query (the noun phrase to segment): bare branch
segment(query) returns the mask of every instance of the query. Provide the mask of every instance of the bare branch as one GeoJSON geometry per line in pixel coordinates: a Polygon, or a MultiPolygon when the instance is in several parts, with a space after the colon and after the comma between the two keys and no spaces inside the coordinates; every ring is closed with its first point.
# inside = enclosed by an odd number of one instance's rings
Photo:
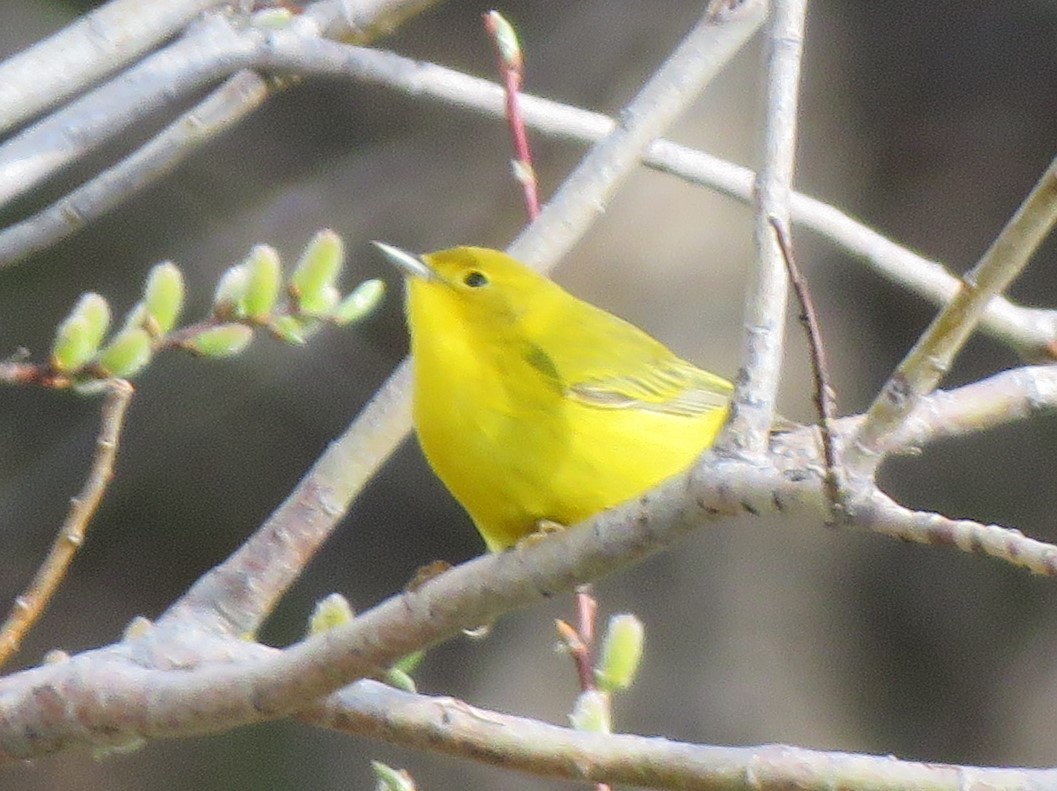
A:
{"type": "MultiPolygon", "coordinates": [[[[746,513],[776,512],[825,514],[826,505],[816,460],[791,446],[775,450],[775,468],[714,455],[706,456],[697,468],[623,505],[534,544],[472,560],[384,602],[351,621],[281,651],[254,654],[252,660],[240,660],[242,640],[233,634],[221,639],[208,621],[162,622],[152,629],[135,629],[124,645],[83,654],[62,663],[24,671],[0,680],[0,762],[87,743],[110,744],[142,738],[158,738],[216,731],[299,712],[316,700],[360,678],[375,675],[399,657],[496,618],[622,568],[660,550],[690,531],[746,513]],[[98,694],[103,679],[107,694],[98,694]]],[[[1016,531],[907,512],[879,495],[854,524],[893,535],[987,553],[1043,574],[1057,574],[1057,547],[1026,539],[1016,531]]]]}
{"type": "Polygon", "coordinates": [[[136,151],[42,211],[0,232],[0,268],[16,263],[68,236],[167,174],[209,140],[237,123],[262,104],[269,93],[269,85],[265,79],[251,71],[241,71],[136,151]]]}
{"type": "MultiPolygon", "coordinates": [[[[502,91],[495,84],[434,65],[417,62],[389,53],[344,46],[307,37],[303,32],[296,34],[275,33],[268,39],[270,48],[264,57],[248,58],[245,66],[266,67],[290,72],[339,75],[387,85],[412,94],[426,96],[502,117],[502,91]]],[[[900,246],[833,207],[802,194],[793,193],[791,210],[794,221],[823,235],[859,257],[885,277],[940,305],[948,301],[958,289],[958,280],[936,262],[924,258],[900,246]]],[[[742,201],[751,200],[753,175],[751,170],[667,141],[657,140],[648,147],[645,160],[649,166],[707,186],[742,201]]],[[[1046,360],[1054,357],[1052,343],[1057,336],[1057,315],[1056,311],[1017,306],[998,296],[986,308],[982,329],[1015,348],[1026,360],[1046,360]]],[[[543,134],[578,140],[598,141],[614,127],[611,118],[529,95],[521,95],[525,121],[543,134]]],[[[113,117],[129,118],[145,97],[133,92],[113,107],[113,117]]],[[[306,16],[316,9],[328,19],[337,19],[337,2],[320,2],[309,7],[306,16]]],[[[0,172],[17,176],[17,162],[5,157],[0,146],[0,172]]],[[[147,84],[156,96],[165,92],[164,85],[147,84]]],[[[18,243],[33,246],[37,243],[20,235],[18,243]]],[[[13,245],[9,256],[17,258],[18,248],[13,245]]],[[[0,262],[10,260],[5,250],[0,262]]]]}
{"type": "Polygon", "coordinates": [[[483,15],[484,27],[491,38],[496,55],[497,69],[503,80],[507,122],[511,136],[515,157],[513,164],[515,178],[521,183],[527,212],[530,220],[536,219],[540,211],[537,175],[534,168],[532,155],[519,105],[519,97],[523,81],[523,60],[519,43],[512,27],[498,11],[492,10],[483,15]]]}
{"type": "Polygon", "coordinates": [[[962,288],[935,319],[897,368],[872,404],[854,439],[845,450],[845,462],[850,475],[871,476],[887,452],[886,438],[915,408],[920,398],[935,388],[974,329],[992,297],[1002,292],[1024,268],[1057,219],[1057,159],[1055,159],[976,266],[962,277],[962,288]]]}
{"type": "MultiPolygon", "coordinates": [[[[268,48],[269,33],[251,27],[237,28],[227,16],[218,13],[209,15],[174,43],[154,53],[110,81],[93,90],[0,145],[0,207],[35,188],[46,179],[142,119],[162,109],[175,107],[185,96],[252,65],[254,53],[268,48]]],[[[430,4],[421,0],[363,0],[357,3],[353,21],[361,27],[353,36],[346,13],[348,6],[340,0],[325,0],[312,6],[291,24],[292,35],[306,40],[319,35],[321,25],[336,36],[345,33],[362,42],[382,31],[391,30],[394,22],[430,4]]]]}
{"type": "MultiPolygon", "coordinates": [[[[275,36],[268,57],[269,67],[285,71],[344,76],[391,87],[413,96],[425,96],[499,118],[503,118],[503,89],[494,83],[433,64],[416,61],[387,52],[346,47],[325,41],[295,40],[275,36]]],[[[959,280],[938,263],[918,255],[888,239],[834,207],[802,194],[791,194],[793,220],[854,253],[883,276],[942,306],[957,292],[959,280]]],[[[647,149],[644,162],[651,167],[716,190],[743,202],[751,201],[754,173],[749,169],[669,141],[655,140],[647,149]]],[[[1057,336],[1057,311],[1020,307],[998,296],[985,309],[983,329],[1008,344],[1029,360],[1051,360],[1054,356],[1050,345],[1057,336]]],[[[595,142],[605,137],[614,127],[613,120],[604,115],[522,93],[521,107],[525,123],[544,134],[565,139],[595,142]]]]}
{"type": "Polygon", "coordinates": [[[456,700],[409,694],[369,680],[345,689],[300,716],[306,721],[359,736],[367,736],[410,748],[442,752],[532,774],[581,781],[601,781],[653,788],[740,791],[822,791],[868,787],[874,791],[904,791],[911,788],[933,791],[965,791],[972,783],[997,791],[1050,788],[1057,784],[1057,770],[994,769],[897,760],[893,757],[814,751],[783,745],[740,747],[701,746],[654,737],[587,733],[473,707],[456,700]]]}
{"type": "Polygon", "coordinates": [[[33,189],[49,177],[140,120],[164,108],[172,108],[185,96],[238,70],[253,50],[253,37],[238,34],[227,19],[217,15],[196,26],[194,32],[146,58],[111,81],[91,91],[6,141],[0,147],[0,205],[4,205],[33,189]]]}
{"type": "MultiPolygon", "coordinates": [[[[921,400],[917,407],[890,438],[889,445],[891,453],[913,452],[934,441],[977,433],[995,427],[1057,411],[1057,365],[1023,367],[1003,372],[951,391],[938,390],[921,400]]],[[[841,419],[841,431],[847,434],[854,430],[852,426],[861,422],[863,417],[841,419]]]]}
{"type": "Polygon", "coordinates": [[[411,421],[410,406],[411,366],[405,359],[340,438],[334,441],[270,518],[225,561],[201,577],[164,615],[160,622],[210,622],[211,628],[231,634],[252,634],[330,534],[352,501],[408,434],[411,421]]]}
{"type": "Polygon", "coordinates": [[[321,0],[307,5],[301,16],[312,21],[323,37],[357,43],[372,41],[390,33],[405,20],[436,4],[439,0],[355,0],[321,0]]]}
{"type": "Polygon", "coordinates": [[[785,228],[789,222],[789,203],[796,153],[796,125],[806,0],[776,0],[767,36],[767,110],[763,146],[763,168],[757,176],[754,203],[754,233],[755,253],[745,310],[743,348],[728,421],[717,441],[717,449],[762,458],[767,450],[769,433],[775,417],[775,403],[781,366],[788,285],[781,253],[771,223],[772,218],[785,228]]]}
{"type": "Polygon", "coordinates": [[[65,576],[66,571],[84,541],[90,521],[97,509],[113,475],[113,467],[125,415],[135,389],[127,381],[118,379],[110,381],[107,394],[102,406],[100,431],[96,441],[96,449],[89,474],[80,493],[71,499],[69,512],[57,535],[49,552],[28,588],[19,596],[0,630],[0,667],[18,650],[25,635],[37,621],[65,576]]]}
{"type": "Polygon", "coordinates": [[[105,5],[85,15],[64,29],[0,64],[0,134],[66,98],[153,48],[158,43],[184,28],[196,16],[205,10],[227,4],[228,0],[170,0],[164,3],[144,3],[139,0],[112,0],[105,5]]]}
{"type": "Polygon", "coordinates": [[[894,501],[875,488],[867,503],[856,503],[855,520],[857,524],[871,531],[903,540],[932,545],[954,547],[962,551],[992,556],[1040,575],[1057,576],[1057,546],[1025,537],[1018,531],[998,525],[987,525],[969,520],[952,519],[936,513],[907,509],[894,501]]]}

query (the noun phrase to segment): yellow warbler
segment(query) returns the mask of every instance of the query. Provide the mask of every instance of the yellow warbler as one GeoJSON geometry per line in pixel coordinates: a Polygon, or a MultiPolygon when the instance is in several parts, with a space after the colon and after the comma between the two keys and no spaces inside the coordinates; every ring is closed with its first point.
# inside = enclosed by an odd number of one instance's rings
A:
{"type": "Polygon", "coordinates": [[[713,440],[726,417],[732,384],[683,360],[638,328],[565,292],[561,287],[500,251],[466,246],[417,256],[380,243],[375,243],[407,276],[407,310],[414,378],[413,417],[420,444],[432,468],[470,515],[489,549],[498,552],[534,532],[541,523],[574,524],[640,493],[687,467],[713,440]]]}

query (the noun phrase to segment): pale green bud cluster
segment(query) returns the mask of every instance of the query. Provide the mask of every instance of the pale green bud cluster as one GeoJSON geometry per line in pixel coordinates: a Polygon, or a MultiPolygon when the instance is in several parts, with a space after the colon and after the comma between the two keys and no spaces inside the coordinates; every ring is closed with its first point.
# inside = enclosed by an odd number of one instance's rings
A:
{"type": "Polygon", "coordinates": [[[300,345],[325,322],[343,326],[361,320],[377,307],[385,293],[381,280],[367,280],[343,297],[336,285],[345,261],[342,240],[331,230],[317,232],[302,254],[285,287],[286,300],[282,302],[283,276],[279,253],[267,245],[256,245],[244,260],[224,271],[214,292],[212,316],[205,321],[175,330],[186,297],[182,271],[170,261],[157,264],[148,275],[141,300],[130,310],[120,328],[106,341],[112,315],[107,301],[97,293],[85,293],[57,329],[48,365],[56,386],[71,385],[83,392],[98,392],[106,379],[132,377],[143,369],[160,348],[179,347],[205,357],[219,358],[239,354],[252,340],[255,327],[264,327],[283,342],[300,345]]]}

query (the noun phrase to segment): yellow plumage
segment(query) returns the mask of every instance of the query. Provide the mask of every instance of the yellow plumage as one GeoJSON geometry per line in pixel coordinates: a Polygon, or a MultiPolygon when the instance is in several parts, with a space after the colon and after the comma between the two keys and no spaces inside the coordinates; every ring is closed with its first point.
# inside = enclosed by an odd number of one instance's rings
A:
{"type": "Polygon", "coordinates": [[[501,252],[482,248],[460,247],[415,257],[386,245],[378,246],[408,273],[407,310],[414,375],[413,414],[419,441],[432,468],[470,515],[490,550],[502,550],[535,531],[542,520],[570,526],[642,492],[689,466],[713,441],[726,416],[732,384],[683,360],[638,328],[565,292],[559,286],[501,252]]]}

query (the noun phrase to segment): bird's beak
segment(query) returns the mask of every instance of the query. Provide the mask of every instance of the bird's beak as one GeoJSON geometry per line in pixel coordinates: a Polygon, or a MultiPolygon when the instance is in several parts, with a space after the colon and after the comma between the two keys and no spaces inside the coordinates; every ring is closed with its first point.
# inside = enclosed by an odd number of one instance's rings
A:
{"type": "Polygon", "coordinates": [[[372,241],[373,245],[385,255],[387,259],[406,275],[423,279],[428,281],[437,279],[436,275],[419,256],[414,255],[396,247],[379,241],[372,241]]]}

